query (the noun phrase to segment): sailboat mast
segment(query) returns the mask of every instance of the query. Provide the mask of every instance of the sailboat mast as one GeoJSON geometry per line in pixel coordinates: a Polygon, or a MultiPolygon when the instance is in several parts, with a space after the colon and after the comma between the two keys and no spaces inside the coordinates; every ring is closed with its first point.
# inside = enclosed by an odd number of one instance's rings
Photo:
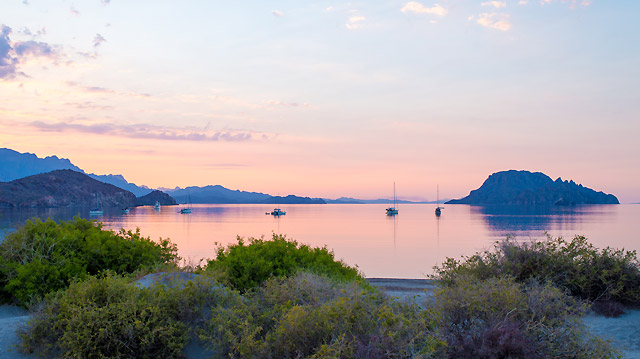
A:
{"type": "Polygon", "coordinates": [[[394,183],[394,208],[398,209],[397,208],[397,200],[396,193],[395,180],[394,183]]]}

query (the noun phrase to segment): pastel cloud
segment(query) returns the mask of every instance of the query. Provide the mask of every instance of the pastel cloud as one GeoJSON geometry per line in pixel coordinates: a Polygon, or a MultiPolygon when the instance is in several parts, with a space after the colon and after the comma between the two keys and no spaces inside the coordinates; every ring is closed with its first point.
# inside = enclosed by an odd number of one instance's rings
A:
{"type": "Polygon", "coordinates": [[[353,16],[348,19],[348,21],[345,26],[350,30],[354,30],[362,27],[362,22],[366,20],[367,19],[363,16],[357,15],[358,16],[353,16]]]}
{"type": "Polygon", "coordinates": [[[280,10],[274,10],[273,9],[272,14],[277,17],[281,17],[284,16],[283,12],[280,10]]]}
{"type": "Polygon", "coordinates": [[[484,7],[492,7],[499,8],[506,7],[506,5],[507,5],[505,1],[487,1],[480,4],[484,7]]]}
{"type": "Polygon", "coordinates": [[[98,47],[104,42],[106,42],[106,40],[100,33],[96,34],[93,40],[93,43],[94,47],[98,47]]]}
{"type": "Polygon", "coordinates": [[[90,134],[119,136],[122,137],[142,139],[168,140],[173,141],[208,141],[215,142],[219,141],[236,142],[250,141],[256,138],[264,139],[270,137],[265,134],[260,134],[256,137],[256,133],[249,131],[221,130],[222,131],[203,131],[192,128],[176,128],[164,127],[146,124],[134,124],[128,125],[109,123],[94,123],[90,124],[78,123],[72,121],[68,122],[63,122],[49,123],[41,121],[34,121],[27,124],[31,127],[41,131],[52,132],[76,132],[90,134]]]}
{"type": "Polygon", "coordinates": [[[4,25],[0,25],[0,79],[12,79],[19,75],[26,75],[18,70],[19,64],[26,61],[31,58],[40,57],[54,59],[58,57],[58,52],[49,44],[32,40],[20,42],[12,42],[10,38],[12,31],[10,27],[4,25]]]}
{"type": "Polygon", "coordinates": [[[113,94],[118,95],[139,97],[143,97],[147,98],[152,96],[149,94],[145,94],[129,92],[119,92],[112,89],[107,88],[98,86],[86,86],[76,82],[70,81],[65,82],[67,86],[77,88],[85,92],[94,93],[113,94]]]}
{"type": "MultiPolygon", "coordinates": [[[[591,0],[560,0],[560,2],[569,4],[570,8],[574,9],[578,6],[581,6],[586,7],[591,5],[591,0]]],[[[541,5],[545,5],[550,4],[554,2],[558,2],[558,0],[541,0],[541,5]]]]}
{"type": "Polygon", "coordinates": [[[405,13],[424,14],[428,14],[440,16],[443,16],[447,14],[447,9],[436,3],[433,7],[427,7],[420,3],[415,1],[409,1],[401,8],[401,12],[405,13]]]}
{"type": "Polygon", "coordinates": [[[490,28],[502,31],[507,31],[511,28],[511,24],[509,20],[509,14],[501,13],[497,13],[483,13],[476,16],[472,16],[467,19],[473,21],[484,27],[490,28]]]}

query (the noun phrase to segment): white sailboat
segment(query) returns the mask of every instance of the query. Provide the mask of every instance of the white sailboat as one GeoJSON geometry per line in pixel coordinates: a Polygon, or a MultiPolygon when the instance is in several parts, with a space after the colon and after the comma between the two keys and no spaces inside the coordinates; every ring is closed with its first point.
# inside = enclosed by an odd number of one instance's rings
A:
{"type": "Polygon", "coordinates": [[[386,215],[391,216],[397,215],[398,214],[397,201],[395,185],[395,181],[394,183],[394,205],[395,206],[384,209],[386,210],[386,215]]]}
{"type": "Polygon", "coordinates": [[[188,190],[188,198],[187,207],[185,208],[180,209],[180,213],[183,214],[188,214],[192,213],[191,204],[191,200],[190,193],[188,190]]]}
{"type": "Polygon", "coordinates": [[[439,204],[439,185],[437,185],[437,206],[435,210],[435,215],[440,217],[442,209],[444,209],[444,207],[440,207],[439,204]]]}
{"type": "Polygon", "coordinates": [[[98,193],[95,194],[96,200],[96,207],[90,210],[89,213],[90,216],[99,216],[103,215],[104,212],[103,211],[102,204],[100,198],[100,194],[98,193]]]}

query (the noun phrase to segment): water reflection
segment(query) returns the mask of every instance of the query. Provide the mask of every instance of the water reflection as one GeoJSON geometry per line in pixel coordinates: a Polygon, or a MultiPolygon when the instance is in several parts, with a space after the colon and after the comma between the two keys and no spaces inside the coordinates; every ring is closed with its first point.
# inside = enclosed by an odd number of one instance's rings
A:
{"type": "Polygon", "coordinates": [[[613,205],[554,206],[550,205],[526,206],[504,205],[495,205],[491,206],[470,206],[471,214],[479,216],[485,221],[488,229],[498,235],[526,235],[533,232],[538,233],[546,231],[568,231],[582,228],[585,222],[600,222],[609,220],[614,218],[617,212],[617,207],[613,205]]]}
{"type": "Polygon", "coordinates": [[[599,248],[609,246],[640,250],[640,206],[628,205],[555,207],[487,206],[449,205],[440,217],[435,216],[432,205],[404,205],[398,216],[386,217],[383,205],[287,205],[285,216],[264,215],[272,209],[267,205],[192,205],[192,214],[179,214],[179,206],[166,206],[157,211],[151,206],[133,208],[127,215],[118,210],[106,210],[103,216],[90,218],[88,208],[0,210],[0,228],[9,229],[18,227],[26,220],[35,216],[45,219],[67,220],[77,216],[99,220],[108,228],[133,230],[140,228],[142,235],[155,239],[169,238],[178,245],[180,255],[191,263],[216,256],[216,243],[223,245],[235,242],[236,237],[270,237],[273,233],[283,234],[300,242],[314,246],[325,246],[350,265],[357,265],[365,275],[375,277],[422,278],[433,271],[432,267],[449,257],[456,258],[490,248],[495,240],[504,239],[507,233],[522,238],[542,238],[546,230],[553,236],[560,235],[570,237],[576,234],[584,234],[599,248]]]}

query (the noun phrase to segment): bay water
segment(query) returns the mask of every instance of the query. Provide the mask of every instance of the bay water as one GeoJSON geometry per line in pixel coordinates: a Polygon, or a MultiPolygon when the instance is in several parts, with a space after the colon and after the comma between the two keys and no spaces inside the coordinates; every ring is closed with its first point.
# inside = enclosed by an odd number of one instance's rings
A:
{"type": "Polygon", "coordinates": [[[302,243],[314,246],[325,246],[335,253],[336,258],[358,268],[368,277],[405,278],[424,278],[433,272],[433,266],[440,264],[448,257],[458,258],[486,249],[491,249],[495,242],[510,236],[519,241],[545,238],[547,234],[569,239],[576,235],[584,235],[598,248],[610,247],[640,250],[640,205],[589,205],[565,207],[551,206],[489,206],[445,205],[440,217],[434,216],[435,204],[400,204],[398,216],[386,216],[384,210],[388,205],[364,204],[280,205],[287,215],[275,217],[265,214],[273,209],[272,205],[250,204],[195,204],[190,214],[179,214],[180,206],[165,206],[157,210],[150,206],[136,207],[124,215],[120,210],[106,211],[103,216],[91,217],[87,208],[79,208],[0,210],[0,230],[5,232],[13,230],[30,218],[37,217],[45,219],[66,220],[76,215],[102,222],[106,228],[134,230],[139,227],[141,234],[152,239],[169,238],[178,246],[180,256],[188,263],[195,264],[215,256],[217,246],[236,242],[236,237],[270,237],[274,234],[283,234],[302,243]]]}

